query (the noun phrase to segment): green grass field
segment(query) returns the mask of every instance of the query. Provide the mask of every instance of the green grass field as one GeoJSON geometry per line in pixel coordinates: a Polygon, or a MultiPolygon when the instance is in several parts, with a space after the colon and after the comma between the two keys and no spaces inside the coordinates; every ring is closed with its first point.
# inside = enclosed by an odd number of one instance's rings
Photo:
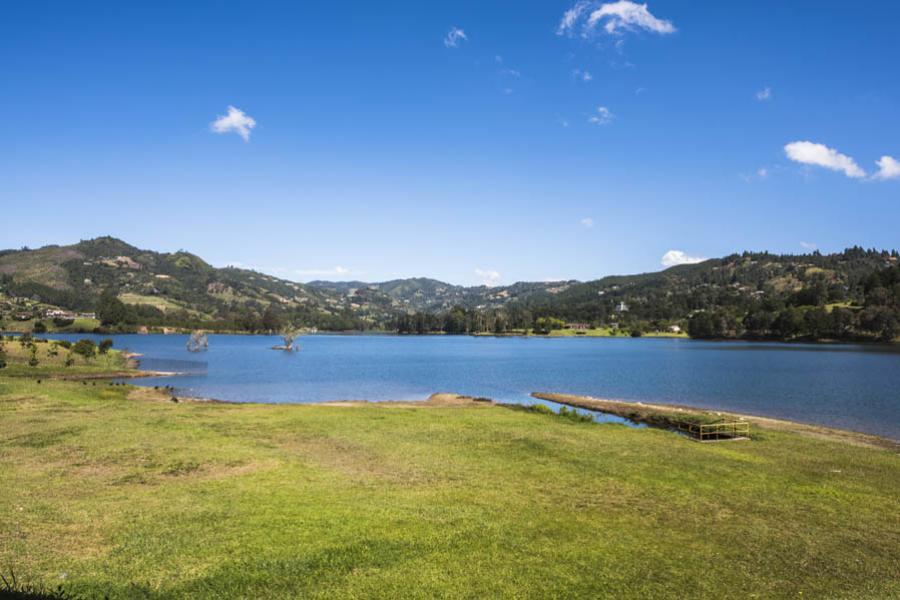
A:
{"type": "Polygon", "coordinates": [[[29,345],[23,345],[13,338],[6,337],[2,347],[9,365],[0,372],[0,376],[13,377],[49,378],[53,377],[72,378],[77,377],[100,376],[114,372],[130,371],[125,356],[119,351],[112,349],[105,354],[96,354],[92,359],[70,353],[68,349],[53,342],[39,340],[34,345],[36,349],[35,356],[38,360],[36,367],[27,364],[32,355],[29,345]],[[66,360],[71,356],[74,363],[65,367],[66,360]]]}
{"type": "Polygon", "coordinates": [[[9,333],[32,333],[36,322],[40,321],[44,324],[48,332],[59,333],[63,333],[92,332],[102,324],[99,320],[79,317],[74,319],[72,324],[62,327],[56,326],[52,319],[33,319],[26,321],[19,321],[12,319],[3,320],[3,331],[9,333]]]}
{"type": "Polygon", "coordinates": [[[183,306],[172,300],[161,296],[144,295],[133,293],[121,293],[118,297],[124,304],[140,304],[152,306],[164,312],[171,310],[189,310],[189,312],[196,314],[196,311],[191,311],[183,306]]]}
{"type": "Polygon", "coordinates": [[[595,597],[888,598],[900,595],[900,459],[895,453],[764,430],[757,441],[703,445],[665,431],[586,423],[477,403],[461,407],[235,405],[168,401],[167,395],[102,383],[0,377],[0,568],[24,580],[91,597],[131,598],[462,597],[595,597]]]}

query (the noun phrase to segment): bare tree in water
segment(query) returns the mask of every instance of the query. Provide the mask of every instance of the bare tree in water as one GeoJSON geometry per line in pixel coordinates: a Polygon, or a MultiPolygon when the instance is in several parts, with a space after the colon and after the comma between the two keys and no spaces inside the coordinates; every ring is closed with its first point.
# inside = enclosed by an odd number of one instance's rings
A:
{"type": "Polygon", "coordinates": [[[191,334],[186,346],[188,351],[197,352],[205,351],[208,347],[208,338],[206,333],[199,330],[194,330],[191,334]]]}
{"type": "Polygon", "coordinates": [[[288,351],[299,350],[299,347],[294,347],[295,342],[299,336],[299,332],[294,330],[283,330],[280,334],[282,338],[283,342],[283,346],[277,348],[282,349],[288,351]]]}

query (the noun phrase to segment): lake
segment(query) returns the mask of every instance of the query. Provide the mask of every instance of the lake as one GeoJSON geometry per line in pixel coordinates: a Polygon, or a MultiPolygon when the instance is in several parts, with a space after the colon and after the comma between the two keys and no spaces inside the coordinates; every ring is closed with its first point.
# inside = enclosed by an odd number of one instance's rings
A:
{"type": "MultiPolygon", "coordinates": [[[[275,403],[305,403],[332,400],[419,400],[441,391],[488,397],[503,402],[536,402],[528,396],[533,391],[562,392],[613,399],[680,404],[763,415],[860,431],[900,439],[900,348],[886,346],[710,342],[683,339],[463,337],[459,336],[319,335],[300,337],[301,352],[291,353],[269,349],[281,340],[273,336],[211,335],[207,352],[191,353],[184,348],[188,336],[178,335],[114,335],[115,347],[142,353],[141,368],[184,373],[180,376],[133,381],[138,385],[172,385],[183,395],[229,400],[275,403]]],[[[73,340],[88,336],[98,341],[106,336],[57,335],[48,337],[73,340]]]]}

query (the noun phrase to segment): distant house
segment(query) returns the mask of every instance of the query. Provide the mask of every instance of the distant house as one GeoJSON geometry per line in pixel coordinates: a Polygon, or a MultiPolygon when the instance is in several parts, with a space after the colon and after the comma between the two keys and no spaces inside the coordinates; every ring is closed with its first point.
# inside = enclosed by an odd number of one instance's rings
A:
{"type": "Polygon", "coordinates": [[[625,312],[629,311],[629,306],[623,301],[622,301],[618,303],[618,304],[615,308],[616,312],[625,312]]]}
{"type": "Polygon", "coordinates": [[[587,323],[566,323],[566,329],[577,330],[586,330],[590,329],[590,325],[587,323]]]}
{"type": "Polygon", "coordinates": [[[682,328],[678,325],[670,325],[668,329],[671,333],[675,333],[677,334],[682,332],[682,328]]]}

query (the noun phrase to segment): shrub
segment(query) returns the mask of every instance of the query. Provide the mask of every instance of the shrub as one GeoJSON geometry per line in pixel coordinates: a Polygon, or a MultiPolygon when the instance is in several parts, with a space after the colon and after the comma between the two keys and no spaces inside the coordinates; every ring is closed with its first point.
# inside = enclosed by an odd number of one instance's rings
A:
{"type": "Polygon", "coordinates": [[[82,339],[75,343],[72,349],[73,352],[82,356],[87,360],[94,357],[96,353],[96,344],[92,341],[88,339],[82,339]]]}
{"type": "Polygon", "coordinates": [[[78,597],[71,594],[60,585],[55,589],[47,587],[42,584],[24,584],[19,582],[14,573],[10,572],[9,576],[0,573],[0,597],[7,598],[25,600],[73,600],[78,597]]]}
{"type": "Polygon", "coordinates": [[[33,332],[39,334],[47,332],[46,324],[42,321],[36,321],[33,326],[33,332]]]}
{"type": "Polygon", "coordinates": [[[566,418],[575,422],[593,422],[594,418],[592,414],[580,412],[573,408],[569,408],[565,406],[561,406],[559,413],[559,417],[566,418]]]}
{"type": "Polygon", "coordinates": [[[53,322],[55,326],[61,328],[70,326],[74,324],[74,319],[58,317],[53,318],[53,322]]]}
{"type": "Polygon", "coordinates": [[[103,340],[99,343],[98,350],[100,354],[107,354],[108,350],[112,347],[114,343],[112,339],[107,338],[103,340]]]}
{"type": "Polygon", "coordinates": [[[534,412],[540,414],[554,414],[552,409],[545,405],[541,404],[536,404],[529,406],[529,412],[534,412]]]}

